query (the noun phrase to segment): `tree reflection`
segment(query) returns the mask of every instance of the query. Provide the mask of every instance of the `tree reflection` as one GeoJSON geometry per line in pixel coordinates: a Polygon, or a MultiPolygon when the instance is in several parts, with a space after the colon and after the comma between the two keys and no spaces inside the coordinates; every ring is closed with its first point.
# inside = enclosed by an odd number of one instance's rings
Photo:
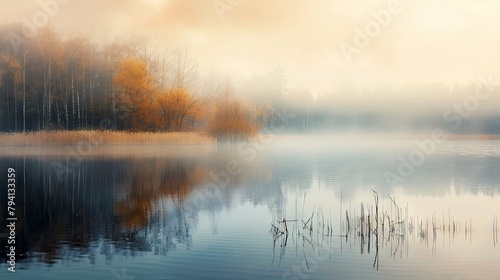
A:
{"type": "MultiPolygon", "coordinates": [[[[64,180],[58,181],[51,167],[50,160],[31,158],[29,159],[7,159],[1,160],[16,168],[26,181],[19,181],[17,186],[18,196],[17,214],[19,221],[16,234],[19,241],[16,254],[21,267],[29,267],[34,262],[41,262],[51,265],[57,262],[70,263],[70,260],[87,254],[92,263],[98,254],[106,255],[106,262],[111,262],[115,254],[127,252],[134,255],[147,251],[166,256],[168,251],[175,249],[177,244],[185,244],[188,250],[191,246],[190,234],[196,215],[185,215],[183,203],[192,192],[208,180],[208,170],[202,162],[192,160],[168,159],[150,159],[85,161],[73,172],[65,174],[64,180]]],[[[4,249],[7,242],[3,237],[0,241],[2,253],[0,258],[5,258],[4,249]]],[[[5,205],[7,195],[2,195],[1,204],[5,205]]],[[[0,226],[5,227],[5,220],[1,220],[0,226]]]]}

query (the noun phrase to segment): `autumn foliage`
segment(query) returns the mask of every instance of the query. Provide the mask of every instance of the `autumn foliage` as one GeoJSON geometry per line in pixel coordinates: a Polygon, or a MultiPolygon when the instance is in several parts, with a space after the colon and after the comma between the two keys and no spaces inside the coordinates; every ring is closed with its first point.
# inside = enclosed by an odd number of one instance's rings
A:
{"type": "Polygon", "coordinates": [[[208,128],[209,134],[217,138],[218,141],[235,141],[244,140],[255,135],[257,132],[257,127],[250,120],[250,111],[245,108],[242,104],[233,98],[228,96],[222,96],[216,102],[213,115],[209,117],[208,128]]]}
{"type": "Polygon", "coordinates": [[[158,95],[157,100],[162,126],[164,129],[169,130],[182,131],[187,120],[188,121],[193,121],[203,116],[200,112],[201,108],[197,101],[192,97],[188,91],[184,89],[175,88],[168,91],[163,91],[158,95]]]}
{"type": "MultiPolygon", "coordinates": [[[[149,164],[147,170],[142,173],[131,172],[134,176],[131,181],[130,191],[124,200],[120,201],[115,204],[115,210],[120,219],[121,225],[129,230],[136,229],[142,229],[147,226],[148,220],[154,208],[154,202],[167,197],[171,198],[176,203],[182,203],[191,194],[193,187],[206,181],[208,176],[208,171],[203,168],[186,164],[182,164],[174,160],[165,160],[153,160],[150,162],[140,164],[149,164]]],[[[133,166],[129,168],[138,168],[133,166]]]]}
{"type": "Polygon", "coordinates": [[[114,83],[119,93],[118,102],[126,109],[125,126],[129,129],[135,131],[184,131],[191,123],[191,130],[196,121],[202,122],[206,120],[208,134],[220,141],[234,141],[246,139],[252,136],[257,132],[257,128],[251,121],[251,112],[227,92],[220,94],[214,102],[200,102],[193,97],[187,89],[174,87],[169,89],[160,89],[154,82],[154,77],[150,75],[145,62],[134,58],[130,58],[122,61],[120,69],[114,76],[114,83]]]}
{"type": "MultiPolygon", "coordinates": [[[[23,133],[51,131],[58,138],[63,130],[73,139],[70,131],[112,130],[118,133],[122,131],[133,132],[191,132],[208,131],[219,139],[247,137],[255,132],[252,123],[261,120],[248,113],[250,108],[233,99],[232,103],[222,106],[211,97],[220,94],[221,88],[213,91],[201,86],[195,62],[188,54],[187,49],[162,47],[154,50],[149,45],[130,41],[99,44],[84,36],[62,36],[54,30],[48,27],[39,29],[34,36],[11,44],[8,40],[0,41],[0,132],[23,133]]],[[[21,24],[0,25],[0,38],[20,33],[24,29],[21,24]]]]}
{"type": "Polygon", "coordinates": [[[144,131],[151,130],[155,130],[159,123],[158,117],[156,113],[157,109],[156,95],[158,91],[153,83],[153,77],[149,75],[145,62],[135,59],[126,59],[122,62],[120,70],[114,77],[114,85],[118,88],[119,92],[118,102],[128,110],[125,113],[125,119],[128,124],[128,128],[135,130],[140,130],[144,131]]]}

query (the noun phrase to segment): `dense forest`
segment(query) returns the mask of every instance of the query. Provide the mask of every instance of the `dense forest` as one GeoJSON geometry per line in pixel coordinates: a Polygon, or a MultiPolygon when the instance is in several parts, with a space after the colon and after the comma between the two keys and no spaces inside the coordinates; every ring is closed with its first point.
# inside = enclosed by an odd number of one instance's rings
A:
{"type": "Polygon", "coordinates": [[[177,49],[166,52],[152,51],[149,47],[133,42],[97,44],[85,37],[80,36],[65,38],[50,28],[43,29],[30,39],[19,36],[17,41],[8,40],[14,34],[22,34],[20,24],[0,27],[0,37],[5,38],[0,44],[0,131],[9,132],[22,132],[50,130],[110,129],[136,131],[186,131],[198,129],[204,129],[219,137],[233,137],[238,134],[247,136],[256,132],[257,128],[251,121],[251,110],[235,99],[229,88],[215,92],[210,96],[196,96],[194,85],[197,79],[196,66],[185,49],[177,49]]]}
{"type": "Polygon", "coordinates": [[[309,132],[335,131],[394,132],[406,131],[421,132],[437,127],[459,134],[500,134],[500,116],[497,112],[499,97],[496,93],[472,111],[457,116],[444,114],[457,103],[462,104],[468,95],[474,94],[476,85],[457,85],[451,90],[448,84],[415,84],[397,88],[383,85],[369,90],[353,83],[337,83],[336,88],[329,91],[313,93],[302,87],[289,87],[285,69],[279,66],[265,74],[234,81],[230,77],[220,78],[214,74],[201,78],[194,58],[190,54],[188,48],[158,48],[142,40],[95,42],[84,36],[64,36],[50,28],[41,29],[28,39],[23,34],[21,24],[0,25],[0,111],[0,132],[26,132],[46,130],[78,130],[101,129],[137,131],[206,131],[220,139],[253,135],[260,129],[278,131],[309,132]]]}

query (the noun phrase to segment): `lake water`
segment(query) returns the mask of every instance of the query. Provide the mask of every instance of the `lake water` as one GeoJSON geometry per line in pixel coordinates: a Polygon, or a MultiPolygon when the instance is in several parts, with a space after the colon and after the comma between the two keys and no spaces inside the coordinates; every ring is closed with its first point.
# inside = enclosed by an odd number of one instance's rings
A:
{"type": "Polygon", "coordinates": [[[417,147],[412,141],[368,141],[298,136],[262,140],[242,145],[194,146],[136,146],[99,148],[99,152],[76,155],[59,147],[52,153],[43,148],[38,151],[11,153],[0,158],[2,188],[0,198],[1,254],[0,279],[429,279],[498,279],[500,274],[500,248],[496,221],[500,215],[500,141],[447,141],[439,144],[433,152],[421,159],[412,172],[400,173],[401,157],[408,158],[417,147]],[[7,174],[8,167],[16,170],[16,273],[8,273],[7,250],[7,174]],[[387,171],[400,177],[394,185],[387,182],[387,171]]]}

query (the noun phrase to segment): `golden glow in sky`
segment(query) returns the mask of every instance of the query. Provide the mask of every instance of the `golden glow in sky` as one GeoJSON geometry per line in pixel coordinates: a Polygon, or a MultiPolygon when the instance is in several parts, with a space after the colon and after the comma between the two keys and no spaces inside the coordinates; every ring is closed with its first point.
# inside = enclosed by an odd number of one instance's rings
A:
{"type": "Polygon", "coordinates": [[[150,5],[155,8],[160,9],[164,8],[165,6],[169,1],[170,0],[138,0],[150,5]]]}
{"type": "MultiPolygon", "coordinates": [[[[413,1],[397,0],[218,0],[68,0],[50,20],[50,25],[67,34],[83,33],[98,39],[134,36],[141,36],[167,42],[180,42],[189,46],[191,52],[196,58],[200,71],[208,72],[214,69],[222,75],[228,74],[245,77],[266,73],[280,64],[285,70],[291,82],[315,91],[331,89],[337,81],[371,84],[388,83],[394,84],[420,82],[466,83],[477,81],[479,76],[498,76],[500,64],[500,37],[496,35],[500,20],[500,2],[491,0],[472,1],[468,0],[413,1]],[[348,54],[342,48],[346,43],[353,47],[348,54]],[[396,7],[398,12],[385,13],[396,7]]],[[[5,22],[18,22],[25,18],[29,18],[42,9],[37,1],[20,0],[10,2],[0,12],[0,17],[5,22]]]]}

